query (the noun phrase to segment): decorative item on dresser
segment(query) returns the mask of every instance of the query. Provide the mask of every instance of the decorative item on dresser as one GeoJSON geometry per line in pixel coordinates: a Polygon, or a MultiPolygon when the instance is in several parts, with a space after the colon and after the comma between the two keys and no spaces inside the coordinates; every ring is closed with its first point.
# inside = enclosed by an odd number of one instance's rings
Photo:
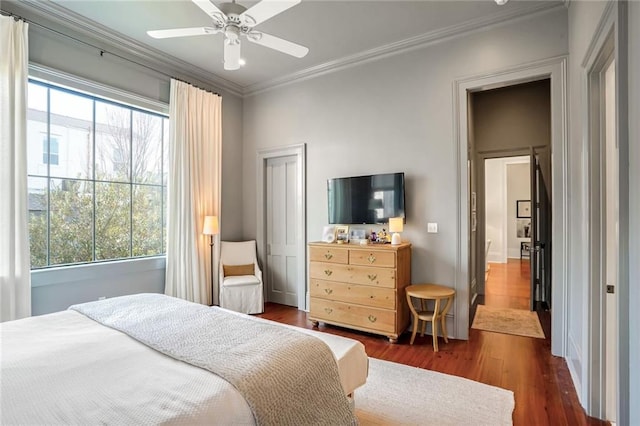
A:
{"type": "Polygon", "coordinates": [[[404,290],[410,283],[411,273],[411,245],[407,243],[396,245],[379,245],[363,247],[351,243],[338,246],[319,242],[309,243],[310,305],[309,318],[314,326],[322,322],[387,336],[392,343],[396,343],[399,335],[409,326],[409,316],[404,290]]]}

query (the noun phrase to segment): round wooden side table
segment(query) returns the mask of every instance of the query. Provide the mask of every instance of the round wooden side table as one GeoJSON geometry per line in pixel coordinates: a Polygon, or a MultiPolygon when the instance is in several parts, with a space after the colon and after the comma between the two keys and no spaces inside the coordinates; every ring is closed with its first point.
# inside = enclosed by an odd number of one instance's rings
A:
{"type": "Polygon", "coordinates": [[[417,284],[406,287],[405,290],[408,304],[413,316],[413,329],[410,344],[414,343],[415,338],[420,321],[422,321],[421,337],[424,336],[427,321],[432,322],[434,352],[438,352],[438,321],[440,322],[444,341],[448,343],[446,324],[446,315],[450,308],[455,295],[455,290],[449,287],[435,284],[417,284]],[[420,309],[418,312],[412,301],[412,297],[420,300],[420,309]],[[427,301],[434,300],[434,305],[433,310],[429,310],[427,301]],[[442,308],[443,302],[445,302],[442,308]]]}

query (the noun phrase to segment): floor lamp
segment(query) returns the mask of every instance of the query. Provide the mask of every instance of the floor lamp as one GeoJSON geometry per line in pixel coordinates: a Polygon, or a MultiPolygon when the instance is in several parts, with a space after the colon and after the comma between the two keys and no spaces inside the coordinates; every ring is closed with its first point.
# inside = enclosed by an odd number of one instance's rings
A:
{"type": "Polygon", "coordinates": [[[214,268],[213,257],[214,235],[219,234],[219,224],[217,216],[205,216],[203,229],[202,233],[205,235],[209,235],[210,239],[210,251],[211,273],[211,285],[212,305],[214,305],[214,268]]]}

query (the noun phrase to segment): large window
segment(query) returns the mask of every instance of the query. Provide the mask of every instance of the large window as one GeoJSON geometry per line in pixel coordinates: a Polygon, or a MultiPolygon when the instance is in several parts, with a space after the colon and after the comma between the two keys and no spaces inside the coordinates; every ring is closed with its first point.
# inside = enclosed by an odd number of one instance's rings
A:
{"type": "Polygon", "coordinates": [[[27,138],[28,142],[28,190],[29,226],[32,269],[54,266],[164,254],[165,249],[168,118],[163,115],[37,81],[30,80],[28,90],[27,138]]]}

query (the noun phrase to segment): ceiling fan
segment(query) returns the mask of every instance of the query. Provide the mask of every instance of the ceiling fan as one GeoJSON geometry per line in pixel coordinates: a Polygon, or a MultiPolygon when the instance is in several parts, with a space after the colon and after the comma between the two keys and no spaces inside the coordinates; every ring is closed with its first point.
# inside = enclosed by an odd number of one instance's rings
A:
{"type": "Polygon", "coordinates": [[[197,27],[146,31],[149,36],[160,39],[165,38],[181,37],[224,33],[224,70],[237,70],[240,66],[240,42],[241,36],[245,36],[249,41],[302,59],[308,52],[309,48],[254,29],[254,27],[276,15],[300,3],[302,0],[263,0],[248,9],[233,0],[222,4],[218,7],[208,0],[191,0],[213,20],[213,25],[209,27],[197,27]]]}

